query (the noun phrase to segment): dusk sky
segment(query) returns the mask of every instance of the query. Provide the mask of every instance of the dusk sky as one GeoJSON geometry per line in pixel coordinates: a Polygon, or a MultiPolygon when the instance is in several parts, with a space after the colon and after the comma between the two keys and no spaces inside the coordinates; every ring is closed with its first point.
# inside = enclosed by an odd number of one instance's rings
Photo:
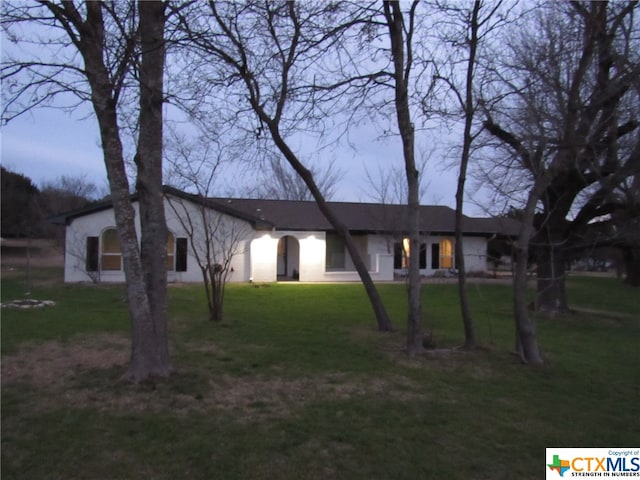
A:
{"type": "MultiPolygon", "coordinates": [[[[35,109],[16,118],[0,128],[1,162],[5,168],[29,176],[38,187],[65,175],[77,177],[83,176],[103,191],[107,188],[106,174],[101,151],[97,123],[87,103],[72,113],[49,107],[35,109]]],[[[379,164],[403,171],[402,149],[399,137],[379,139],[381,129],[370,125],[349,131],[350,142],[322,152],[315,161],[321,163],[333,160],[341,175],[333,201],[376,201],[372,188],[366,178],[365,167],[375,175],[379,172],[379,164]]],[[[423,204],[439,204],[454,207],[457,171],[455,155],[448,151],[453,140],[446,132],[417,132],[416,155],[419,160],[420,150],[435,150],[423,175],[423,204]]],[[[464,212],[471,215],[486,215],[484,211],[473,202],[473,195],[468,195],[464,212]]],[[[238,169],[234,169],[230,181],[237,185],[239,178],[257,177],[258,172],[238,174],[238,169]]],[[[0,37],[0,50],[17,48],[5,39],[0,37]]],[[[468,179],[468,192],[474,192],[473,181],[468,179]]],[[[316,146],[304,144],[302,150],[312,151],[316,146]]]]}
{"type": "Polygon", "coordinates": [[[5,168],[25,175],[31,178],[37,186],[52,180],[64,175],[86,175],[87,179],[100,186],[107,180],[99,142],[98,130],[93,118],[81,119],[78,114],[71,117],[65,112],[49,108],[44,108],[23,115],[2,127],[2,163],[5,168]]]}
{"type": "MultiPolygon", "coordinates": [[[[2,164],[5,168],[29,176],[37,186],[65,175],[84,176],[100,188],[106,187],[106,175],[99,143],[99,133],[94,116],[83,116],[81,112],[69,113],[52,108],[39,108],[11,121],[1,129],[1,144],[2,164]]],[[[369,165],[372,172],[377,172],[377,162],[393,162],[402,169],[400,143],[397,139],[377,140],[374,129],[362,128],[352,139],[354,149],[346,146],[332,154],[337,156],[336,165],[344,174],[340,180],[334,200],[347,201],[375,201],[370,195],[371,189],[365,178],[364,165],[369,165]]],[[[436,153],[432,159],[424,180],[428,183],[424,203],[437,203],[454,207],[456,169],[447,168],[436,153]]],[[[475,206],[469,202],[465,210],[469,214],[479,215],[483,213],[475,206]]]]}

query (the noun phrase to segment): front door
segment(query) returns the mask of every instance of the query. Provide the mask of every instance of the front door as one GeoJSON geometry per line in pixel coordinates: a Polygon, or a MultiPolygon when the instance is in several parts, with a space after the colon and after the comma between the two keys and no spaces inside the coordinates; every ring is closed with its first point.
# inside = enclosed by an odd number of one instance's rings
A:
{"type": "Polygon", "coordinates": [[[277,276],[279,281],[284,281],[299,280],[299,244],[297,238],[290,236],[285,236],[279,239],[277,254],[277,276]]]}

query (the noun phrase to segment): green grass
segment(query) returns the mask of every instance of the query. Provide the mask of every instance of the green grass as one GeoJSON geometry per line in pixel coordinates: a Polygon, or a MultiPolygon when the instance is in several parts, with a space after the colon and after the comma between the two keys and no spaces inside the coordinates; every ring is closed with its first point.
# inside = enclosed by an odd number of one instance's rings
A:
{"type": "MultiPolygon", "coordinates": [[[[545,446],[636,446],[640,437],[639,379],[640,310],[636,291],[612,279],[571,277],[568,284],[569,300],[578,313],[554,319],[539,318],[538,332],[547,365],[537,369],[521,366],[510,352],[514,337],[509,286],[473,283],[470,292],[477,333],[485,349],[470,353],[446,350],[463,342],[455,284],[427,284],[424,289],[425,321],[440,351],[409,359],[402,353],[406,316],[406,292],[403,285],[380,285],[381,294],[399,332],[379,335],[363,289],[358,285],[229,285],[224,323],[210,324],[199,286],[170,287],[170,322],[172,359],[176,372],[169,380],[132,385],[119,382],[124,364],[87,358],[108,348],[125,354],[128,325],[122,287],[65,285],[47,280],[51,273],[42,272],[31,296],[56,301],[57,306],[36,311],[2,310],[3,387],[2,392],[2,478],[101,479],[125,478],[260,479],[340,478],[349,479],[535,479],[544,477],[545,446]],[[4,375],[5,368],[23,368],[24,376],[4,375]]],[[[2,300],[19,297],[21,286],[15,277],[2,281],[2,300]]]]}

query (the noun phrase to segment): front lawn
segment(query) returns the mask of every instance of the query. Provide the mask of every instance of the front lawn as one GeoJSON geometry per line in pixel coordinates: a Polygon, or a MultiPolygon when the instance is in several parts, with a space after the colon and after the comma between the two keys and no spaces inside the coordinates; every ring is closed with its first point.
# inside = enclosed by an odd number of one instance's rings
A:
{"type": "MultiPolygon", "coordinates": [[[[360,285],[231,285],[228,289],[225,322],[209,324],[200,286],[170,287],[170,324],[174,375],[168,380],[131,385],[118,381],[128,360],[128,322],[122,286],[63,285],[51,280],[51,271],[35,277],[32,297],[56,301],[56,306],[35,310],[2,310],[2,475],[8,479],[417,479],[544,479],[546,447],[637,447],[640,436],[640,305],[636,291],[612,279],[574,277],[569,280],[570,303],[577,313],[560,318],[538,320],[538,334],[547,365],[538,369],[522,366],[510,352],[514,340],[509,286],[489,283],[471,284],[470,293],[481,350],[461,352],[462,332],[455,284],[429,284],[424,286],[424,308],[427,330],[433,333],[436,349],[419,358],[407,358],[402,351],[406,318],[405,285],[380,285],[381,293],[399,332],[380,335],[360,285]]],[[[2,279],[2,301],[22,295],[19,275],[2,279]]]]}

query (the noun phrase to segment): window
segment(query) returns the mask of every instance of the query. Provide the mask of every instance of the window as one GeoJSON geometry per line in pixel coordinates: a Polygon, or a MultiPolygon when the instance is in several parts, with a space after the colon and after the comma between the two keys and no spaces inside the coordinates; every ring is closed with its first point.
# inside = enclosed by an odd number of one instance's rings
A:
{"type": "Polygon", "coordinates": [[[99,237],[91,236],[86,238],[86,251],[85,268],[87,272],[95,272],[99,270],[99,237]]]}
{"type": "Polygon", "coordinates": [[[166,267],[167,271],[172,271],[175,267],[175,238],[173,234],[169,232],[167,239],[167,246],[166,267]]]}
{"type": "Polygon", "coordinates": [[[420,255],[419,264],[419,268],[422,269],[426,269],[427,267],[427,260],[426,262],[427,254],[427,245],[425,244],[421,244],[420,246],[419,257],[420,255]]]}
{"type": "Polygon", "coordinates": [[[410,258],[410,239],[406,237],[402,239],[403,263],[403,264],[402,268],[409,268],[410,258]]]}
{"type": "Polygon", "coordinates": [[[187,272],[187,253],[188,249],[187,238],[176,238],[176,253],[175,255],[176,259],[175,270],[178,272],[187,272]]]}
{"type": "Polygon", "coordinates": [[[431,261],[432,269],[439,269],[440,267],[440,245],[438,244],[432,244],[431,247],[431,261]]]}
{"type": "MultiPolygon", "coordinates": [[[[410,238],[403,238],[402,243],[396,243],[394,246],[394,269],[404,269],[409,268],[410,250],[410,238]]],[[[427,268],[426,261],[426,244],[420,244],[419,253],[419,268],[423,269],[427,268]]]]}
{"type": "Polygon", "coordinates": [[[394,246],[394,269],[401,269],[403,268],[404,260],[404,254],[401,243],[395,243],[394,246]]]}
{"type": "Polygon", "coordinates": [[[336,234],[327,233],[326,238],[326,269],[345,269],[345,247],[343,239],[336,234]]]}
{"type": "MultiPolygon", "coordinates": [[[[96,271],[99,269],[106,271],[117,271],[122,270],[122,255],[116,229],[114,228],[109,228],[102,233],[101,242],[102,240],[101,249],[99,249],[99,237],[87,237],[86,271],[96,271]],[[98,265],[98,257],[100,257],[100,265],[98,265]],[[100,250],[101,256],[97,255],[100,250]]],[[[168,271],[174,271],[183,272],[187,271],[187,255],[188,247],[187,238],[175,238],[173,234],[169,233],[167,239],[167,248],[166,267],[168,271]]]]}
{"type": "Polygon", "coordinates": [[[448,239],[444,239],[440,241],[440,253],[439,257],[440,268],[450,269],[454,268],[453,255],[453,242],[448,239]]]}
{"type": "Polygon", "coordinates": [[[187,255],[188,247],[187,238],[175,238],[173,234],[169,233],[167,240],[167,250],[166,267],[168,271],[172,271],[183,272],[187,271],[187,255]]]}
{"type": "Polygon", "coordinates": [[[104,231],[102,235],[101,264],[101,270],[114,271],[122,270],[122,256],[117,232],[115,228],[111,228],[104,231]]]}

